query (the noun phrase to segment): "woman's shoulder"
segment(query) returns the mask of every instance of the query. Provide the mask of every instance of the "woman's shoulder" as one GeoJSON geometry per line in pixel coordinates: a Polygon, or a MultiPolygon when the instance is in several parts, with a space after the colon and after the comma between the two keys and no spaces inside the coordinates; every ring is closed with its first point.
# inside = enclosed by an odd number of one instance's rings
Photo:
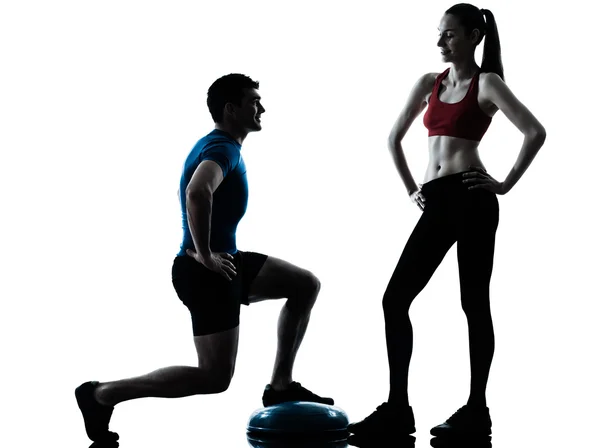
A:
{"type": "Polygon", "coordinates": [[[480,84],[492,85],[496,85],[499,83],[504,83],[504,82],[500,76],[496,73],[492,72],[480,72],[479,78],[480,84]]]}
{"type": "Polygon", "coordinates": [[[427,90],[428,89],[432,89],[440,75],[444,74],[443,73],[437,72],[430,72],[423,75],[418,79],[417,84],[421,87],[427,90]]]}

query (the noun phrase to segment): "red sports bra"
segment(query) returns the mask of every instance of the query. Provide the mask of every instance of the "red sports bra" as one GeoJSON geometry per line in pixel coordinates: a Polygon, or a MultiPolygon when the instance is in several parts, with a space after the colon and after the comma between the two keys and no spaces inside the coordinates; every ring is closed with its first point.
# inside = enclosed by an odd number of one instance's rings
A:
{"type": "Polygon", "coordinates": [[[490,125],[492,118],[484,113],[479,106],[477,99],[479,73],[478,71],[472,79],[466,95],[459,103],[445,103],[439,100],[439,88],[442,81],[449,73],[450,67],[437,77],[430,98],[428,108],[423,118],[423,122],[425,126],[429,131],[429,136],[441,135],[461,138],[476,141],[480,141],[490,125]]]}

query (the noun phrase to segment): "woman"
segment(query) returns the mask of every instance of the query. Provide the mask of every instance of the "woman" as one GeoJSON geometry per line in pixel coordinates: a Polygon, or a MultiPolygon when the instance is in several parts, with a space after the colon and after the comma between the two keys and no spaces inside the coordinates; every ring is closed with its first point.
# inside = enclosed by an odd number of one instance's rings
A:
{"type": "Polygon", "coordinates": [[[496,229],[498,224],[498,203],[496,195],[507,194],[522,176],[545,140],[545,129],[525,106],[521,104],[504,82],[498,33],[492,12],[468,4],[457,4],[446,11],[440,23],[438,44],[444,61],[451,64],[442,74],[428,73],[418,80],[396,122],[389,139],[393,159],[410,197],[423,212],[403,251],[383,298],[387,348],[390,373],[390,392],[388,400],[362,421],[349,425],[349,432],[359,435],[389,431],[415,433],[414,415],[408,401],[407,382],[413,339],[409,308],[413,300],[426,285],[451,246],[457,241],[457,247],[462,307],[468,320],[471,376],[469,401],[444,423],[432,429],[431,434],[463,433],[491,435],[491,421],[486,403],[485,391],[494,350],[494,335],[489,302],[489,286],[492,270],[496,229]],[[502,183],[487,173],[478,153],[478,145],[498,109],[525,135],[523,145],[513,168],[502,183]],[[418,187],[409,171],[402,147],[402,140],[414,120],[428,106],[423,122],[429,131],[429,162],[422,187],[418,187]],[[481,69],[475,61],[475,49],[485,39],[481,69]]]}

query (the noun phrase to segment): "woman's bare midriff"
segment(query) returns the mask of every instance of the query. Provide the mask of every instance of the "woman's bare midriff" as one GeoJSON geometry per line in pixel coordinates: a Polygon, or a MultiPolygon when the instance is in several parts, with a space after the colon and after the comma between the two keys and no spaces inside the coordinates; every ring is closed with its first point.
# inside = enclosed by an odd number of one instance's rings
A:
{"type": "Polygon", "coordinates": [[[477,167],[485,169],[484,165],[479,156],[478,150],[479,142],[459,138],[444,136],[434,136],[428,138],[429,142],[429,162],[423,183],[445,176],[471,170],[470,167],[477,167]]]}

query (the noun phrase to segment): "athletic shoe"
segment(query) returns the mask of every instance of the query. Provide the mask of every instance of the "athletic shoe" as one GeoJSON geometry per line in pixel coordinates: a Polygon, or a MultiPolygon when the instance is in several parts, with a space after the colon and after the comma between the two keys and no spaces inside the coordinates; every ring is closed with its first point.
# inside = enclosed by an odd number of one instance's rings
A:
{"type": "Polygon", "coordinates": [[[352,423],[348,426],[348,432],[358,435],[369,435],[386,434],[407,435],[416,432],[413,410],[410,406],[402,407],[398,407],[385,401],[382,405],[378,406],[374,412],[360,422],[352,423]]]}
{"type": "Polygon", "coordinates": [[[285,402],[300,401],[322,403],[320,404],[333,405],[335,401],[331,398],[321,397],[301,386],[301,384],[297,382],[292,382],[286,389],[279,391],[275,390],[270,384],[266,386],[263,395],[262,400],[265,407],[276,405],[285,402]]]}
{"type": "Polygon", "coordinates": [[[97,442],[106,442],[115,441],[119,439],[118,433],[110,432],[108,428],[109,423],[114,407],[102,405],[95,399],[94,392],[99,383],[96,381],[90,381],[82,384],[74,390],[77,402],[83,416],[86,432],[90,440],[97,442]]]}
{"type": "Polygon", "coordinates": [[[466,405],[458,410],[445,422],[431,429],[430,434],[436,436],[441,436],[455,434],[483,436],[487,436],[491,435],[491,428],[492,424],[488,408],[484,406],[477,407],[466,405]]]}

